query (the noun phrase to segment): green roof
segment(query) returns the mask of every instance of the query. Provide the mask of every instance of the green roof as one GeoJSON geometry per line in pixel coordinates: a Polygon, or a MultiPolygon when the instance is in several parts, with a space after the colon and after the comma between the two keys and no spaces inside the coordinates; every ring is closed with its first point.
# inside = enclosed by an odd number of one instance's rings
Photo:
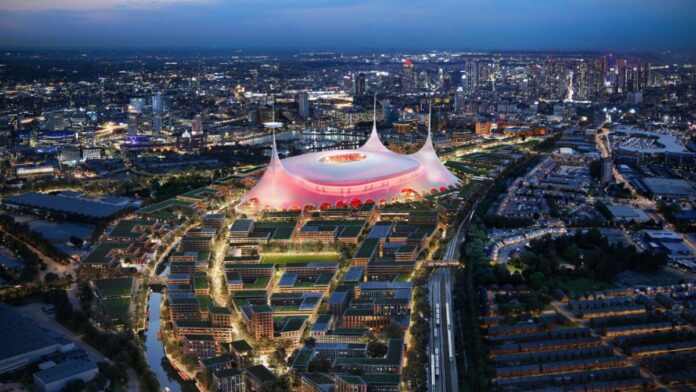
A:
{"type": "Polygon", "coordinates": [[[138,226],[150,226],[155,223],[152,221],[141,219],[133,219],[131,220],[123,220],[119,221],[109,234],[110,237],[130,237],[136,239],[140,237],[144,233],[140,232],[132,232],[138,226]]]}
{"type": "Polygon", "coordinates": [[[219,193],[219,191],[217,190],[206,187],[202,187],[204,188],[199,188],[185,193],[177,196],[177,197],[181,197],[202,200],[204,200],[211,196],[219,193]]]}
{"type": "Polygon", "coordinates": [[[174,199],[169,199],[144,207],[137,211],[137,213],[149,214],[157,212],[166,209],[174,207],[185,208],[187,209],[192,207],[191,203],[185,201],[174,199]]]}
{"type": "Polygon", "coordinates": [[[204,289],[209,287],[209,284],[207,276],[195,276],[194,279],[194,288],[197,289],[204,289]]]}
{"type": "Polygon", "coordinates": [[[340,238],[347,238],[358,237],[362,230],[362,226],[345,226],[338,236],[340,238]]]}
{"type": "Polygon", "coordinates": [[[309,348],[300,349],[295,358],[292,365],[294,367],[307,367],[312,358],[314,350],[309,348]]]}
{"type": "Polygon", "coordinates": [[[210,306],[208,309],[211,314],[229,314],[233,313],[230,311],[232,310],[227,307],[210,306]]]}
{"type": "Polygon", "coordinates": [[[355,257],[358,258],[367,258],[373,256],[376,250],[379,245],[379,239],[375,238],[366,238],[360,245],[356,252],[355,257]]]}
{"type": "Polygon", "coordinates": [[[213,303],[211,297],[207,295],[199,295],[195,296],[198,298],[200,304],[200,308],[203,309],[207,309],[213,305],[213,303]]]}
{"type": "Polygon", "coordinates": [[[230,343],[233,349],[237,352],[247,352],[252,350],[253,349],[246,340],[237,340],[230,343]]]}
{"type": "Polygon", "coordinates": [[[99,294],[102,298],[121,297],[130,297],[133,289],[133,279],[129,277],[124,277],[122,278],[114,278],[93,280],[94,285],[99,294]]]}
{"type": "Polygon", "coordinates": [[[276,377],[270,370],[263,365],[257,365],[246,368],[245,371],[247,374],[261,383],[265,383],[265,382],[274,380],[276,377]]]}
{"type": "Polygon", "coordinates": [[[112,250],[117,249],[122,250],[127,248],[131,245],[128,243],[124,243],[100,242],[87,257],[84,258],[81,262],[81,264],[104,264],[108,262],[107,256],[112,250]]]}

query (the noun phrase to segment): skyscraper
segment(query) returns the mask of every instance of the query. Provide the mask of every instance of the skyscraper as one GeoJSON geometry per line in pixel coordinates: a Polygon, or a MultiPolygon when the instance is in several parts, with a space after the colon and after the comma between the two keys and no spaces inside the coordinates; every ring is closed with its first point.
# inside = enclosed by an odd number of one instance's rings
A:
{"type": "Polygon", "coordinates": [[[458,87],[455,93],[454,100],[454,106],[456,111],[460,111],[464,108],[465,102],[465,95],[464,88],[460,86],[461,87],[458,87]]]}
{"type": "Polygon", "coordinates": [[[478,89],[479,79],[479,62],[475,59],[468,59],[466,62],[464,75],[462,77],[462,86],[465,92],[469,94],[474,93],[478,89]]]}
{"type": "Polygon", "coordinates": [[[416,82],[415,69],[414,65],[410,59],[411,58],[407,58],[404,62],[403,66],[402,85],[402,90],[405,92],[411,92],[415,91],[416,82]]]}
{"type": "Polygon", "coordinates": [[[452,86],[451,79],[451,74],[447,71],[442,70],[444,69],[440,69],[439,75],[440,77],[439,83],[439,87],[442,92],[448,92],[450,91],[452,86]]]}
{"type": "Polygon", "coordinates": [[[354,81],[353,85],[354,93],[355,96],[360,96],[365,94],[366,89],[366,85],[365,74],[362,72],[359,73],[354,75],[355,80],[354,81]]]}
{"type": "Polygon", "coordinates": [[[393,123],[399,120],[399,112],[395,106],[391,104],[390,100],[382,100],[381,103],[384,126],[391,127],[393,123]]]}
{"type": "Polygon", "coordinates": [[[139,126],[140,118],[142,114],[145,103],[145,98],[130,98],[129,104],[127,108],[128,116],[128,136],[137,136],[139,131],[139,126]]]}
{"type": "Polygon", "coordinates": [[[163,103],[163,97],[160,91],[156,93],[156,94],[152,96],[151,101],[152,99],[153,122],[153,134],[158,135],[161,133],[162,125],[163,103]]]}
{"type": "Polygon", "coordinates": [[[346,93],[352,91],[353,87],[353,83],[352,78],[348,75],[347,75],[343,77],[343,88],[346,93]]]}
{"type": "Polygon", "coordinates": [[[298,96],[299,110],[299,115],[304,119],[305,119],[309,118],[310,114],[310,108],[309,101],[308,97],[309,97],[307,92],[300,92],[298,96]]]}

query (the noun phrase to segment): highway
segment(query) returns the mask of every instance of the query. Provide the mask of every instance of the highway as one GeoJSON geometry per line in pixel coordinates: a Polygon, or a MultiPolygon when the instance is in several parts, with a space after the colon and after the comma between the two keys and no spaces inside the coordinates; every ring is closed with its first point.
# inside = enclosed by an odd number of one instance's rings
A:
{"type": "Polygon", "coordinates": [[[429,369],[429,390],[435,392],[456,391],[458,383],[456,354],[454,344],[454,324],[452,302],[452,280],[450,268],[438,268],[433,273],[429,282],[429,297],[432,315],[431,320],[430,342],[428,353],[430,358],[429,369]]]}

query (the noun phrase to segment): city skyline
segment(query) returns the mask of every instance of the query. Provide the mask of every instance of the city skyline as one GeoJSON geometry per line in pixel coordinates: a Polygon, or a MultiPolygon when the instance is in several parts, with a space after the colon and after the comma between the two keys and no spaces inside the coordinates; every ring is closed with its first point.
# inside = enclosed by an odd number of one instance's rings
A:
{"type": "Polygon", "coordinates": [[[513,2],[502,0],[489,1],[439,2],[437,6],[421,1],[394,2],[386,0],[368,2],[360,0],[338,3],[322,0],[298,3],[283,1],[237,1],[195,0],[121,1],[117,0],[65,1],[41,0],[25,1],[9,0],[0,5],[0,41],[5,49],[257,49],[372,50],[376,49],[407,50],[438,49],[463,50],[533,50],[660,51],[664,50],[691,51],[696,49],[696,43],[690,38],[696,34],[696,3],[682,0],[669,0],[658,4],[646,0],[601,2],[597,0],[573,1],[534,0],[513,2]]]}

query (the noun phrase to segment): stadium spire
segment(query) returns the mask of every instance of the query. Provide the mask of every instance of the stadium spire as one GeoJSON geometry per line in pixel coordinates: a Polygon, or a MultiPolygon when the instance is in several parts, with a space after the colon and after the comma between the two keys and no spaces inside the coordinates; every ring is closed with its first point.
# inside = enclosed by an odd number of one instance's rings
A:
{"type": "Polygon", "coordinates": [[[375,92],[373,103],[373,125],[370,136],[363,146],[359,149],[377,152],[389,152],[389,150],[384,146],[380,140],[377,130],[376,121],[376,111],[377,103],[376,94],[375,92]]]}

